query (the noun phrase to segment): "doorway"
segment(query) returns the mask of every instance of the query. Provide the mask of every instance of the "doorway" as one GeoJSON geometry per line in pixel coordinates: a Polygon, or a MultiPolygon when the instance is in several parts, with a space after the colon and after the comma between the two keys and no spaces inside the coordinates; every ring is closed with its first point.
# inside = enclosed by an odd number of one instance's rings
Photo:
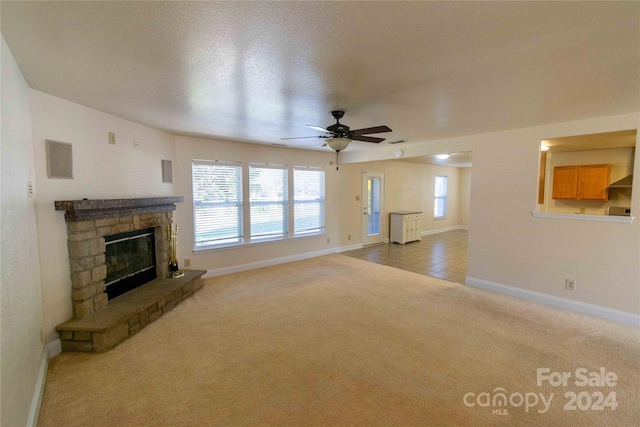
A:
{"type": "Polygon", "coordinates": [[[362,201],[363,219],[362,223],[363,231],[363,246],[375,245],[384,243],[383,224],[384,200],[384,172],[363,171],[362,180],[362,201]]]}

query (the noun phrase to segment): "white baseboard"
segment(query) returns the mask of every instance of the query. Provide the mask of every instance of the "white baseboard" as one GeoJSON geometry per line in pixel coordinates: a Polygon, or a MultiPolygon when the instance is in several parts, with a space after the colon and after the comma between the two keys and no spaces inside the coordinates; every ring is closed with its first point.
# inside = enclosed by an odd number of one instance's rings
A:
{"type": "Polygon", "coordinates": [[[355,244],[347,246],[340,247],[336,249],[336,253],[339,253],[348,251],[355,250],[363,248],[363,244],[361,243],[357,244],[355,244]]]}
{"type": "Polygon", "coordinates": [[[303,253],[285,257],[271,259],[250,263],[208,270],[202,277],[203,279],[239,272],[270,266],[316,257],[336,253],[343,250],[341,248],[334,248],[320,251],[303,253]]]}
{"type": "MultiPolygon", "coordinates": [[[[295,255],[250,263],[208,270],[202,277],[204,279],[258,268],[276,265],[288,262],[296,261],[326,255],[364,248],[362,243],[358,243],[350,245],[321,251],[304,253],[295,255]]],[[[464,229],[468,230],[468,226],[453,226],[450,227],[422,232],[421,235],[433,234],[448,231],[460,229],[464,229]]],[[[389,243],[389,239],[385,237],[385,243],[389,243]]]]}
{"type": "Polygon", "coordinates": [[[466,285],[478,288],[508,295],[576,312],[606,319],[638,327],[640,327],[640,315],[591,304],[581,302],[528,290],[513,287],[497,283],[471,277],[467,277],[465,281],[466,285]]]}
{"type": "Polygon", "coordinates": [[[49,355],[48,348],[44,349],[35,389],[30,408],[27,424],[28,427],[36,427],[37,425],[41,404],[45,386],[49,360],[49,355]]]}
{"type": "Polygon", "coordinates": [[[467,230],[470,228],[467,226],[452,226],[448,227],[431,230],[423,231],[421,232],[421,236],[423,236],[435,234],[456,230],[467,230]]]}
{"type": "Polygon", "coordinates": [[[61,343],[60,339],[57,339],[47,344],[48,359],[49,358],[50,359],[59,354],[62,352],[61,343]]]}
{"type": "MultiPolygon", "coordinates": [[[[259,268],[276,265],[289,262],[301,260],[325,255],[359,249],[363,248],[363,244],[360,243],[351,245],[319,251],[305,253],[284,257],[231,266],[208,270],[202,277],[204,279],[259,268]]],[[[422,232],[421,235],[433,234],[448,231],[460,229],[468,229],[468,226],[454,226],[450,227],[422,232]]],[[[389,239],[385,237],[385,243],[389,243],[389,239]]]]}

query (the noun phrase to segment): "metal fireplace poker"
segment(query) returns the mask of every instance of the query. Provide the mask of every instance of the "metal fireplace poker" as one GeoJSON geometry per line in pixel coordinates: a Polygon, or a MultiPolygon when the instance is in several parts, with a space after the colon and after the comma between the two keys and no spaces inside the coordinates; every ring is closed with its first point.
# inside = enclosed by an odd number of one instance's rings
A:
{"type": "Polygon", "coordinates": [[[178,278],[184,276],[184,271],[180,270],[178,265],[177,254],[177,237],[179,236],[178,229],[178,225],[169,224],[167,227],[167,235],[169,242],[169,267],[168,278],[178,278]]]}

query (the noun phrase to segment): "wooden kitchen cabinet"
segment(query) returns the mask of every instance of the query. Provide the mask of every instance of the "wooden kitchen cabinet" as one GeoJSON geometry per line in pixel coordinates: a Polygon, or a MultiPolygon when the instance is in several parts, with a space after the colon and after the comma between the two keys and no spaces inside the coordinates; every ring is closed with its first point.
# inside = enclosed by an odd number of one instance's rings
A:
{"type": "Polygon", "coordinates": [[[578,184],[578,200],[608,200],[608,190],[610,175],[610,164],[603,164],[601,165],[594,165],[582,166],[580,170],[580,176],[578,184]]]}
{"type": "Polygon", "coordinates": [[[610,171],[610,164],[601,164],[597,165],[563,166],[553,168],[554,169],[552,199],[599,200],[604,201],[608,200],[608,190],[610,171]]]}
{"type": "Polygon", "coordinates": [[[390,243],[394,242],[404,244],[408,242],[421,240],[420,217],[421,212],[413,211],[401,211],[399,212],[394,212],[390,213],[390,243]]]}
{"type": "Polygon", "coordinates": [[[553,184],[552,199],[577,199],[578,190],[579,166],[563,166],[561,167],[554,167],[553,184]]]}

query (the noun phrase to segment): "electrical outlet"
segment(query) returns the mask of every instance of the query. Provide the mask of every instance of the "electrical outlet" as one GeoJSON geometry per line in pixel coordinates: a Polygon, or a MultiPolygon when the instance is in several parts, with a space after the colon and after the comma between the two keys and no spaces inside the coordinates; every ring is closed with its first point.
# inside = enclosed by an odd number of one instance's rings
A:
{"type": "Polygon", "coordinates": [[[108,138],[109,144],[116,144],[116,137],[114,132],[109,132],[108,134],[108,138]]]}
{"type": "Polygon", "coordinates": [[[572,279],[566,279],[565,282],[565,288],[572,291],[575,290],[575,281],[572,279]]]}
{"type": "Polygon", "coordinates": [[[191,266],[191,261],[190,259],[185,259],[184,262],[185,269],[187,267],[189,267],[191,266]]]}
{"type": "Polygon", "coordinates": [[[134,139],[133,142],[134,148],[138,148],[139,146],[139,141],[136,139],[134,139]]]}

